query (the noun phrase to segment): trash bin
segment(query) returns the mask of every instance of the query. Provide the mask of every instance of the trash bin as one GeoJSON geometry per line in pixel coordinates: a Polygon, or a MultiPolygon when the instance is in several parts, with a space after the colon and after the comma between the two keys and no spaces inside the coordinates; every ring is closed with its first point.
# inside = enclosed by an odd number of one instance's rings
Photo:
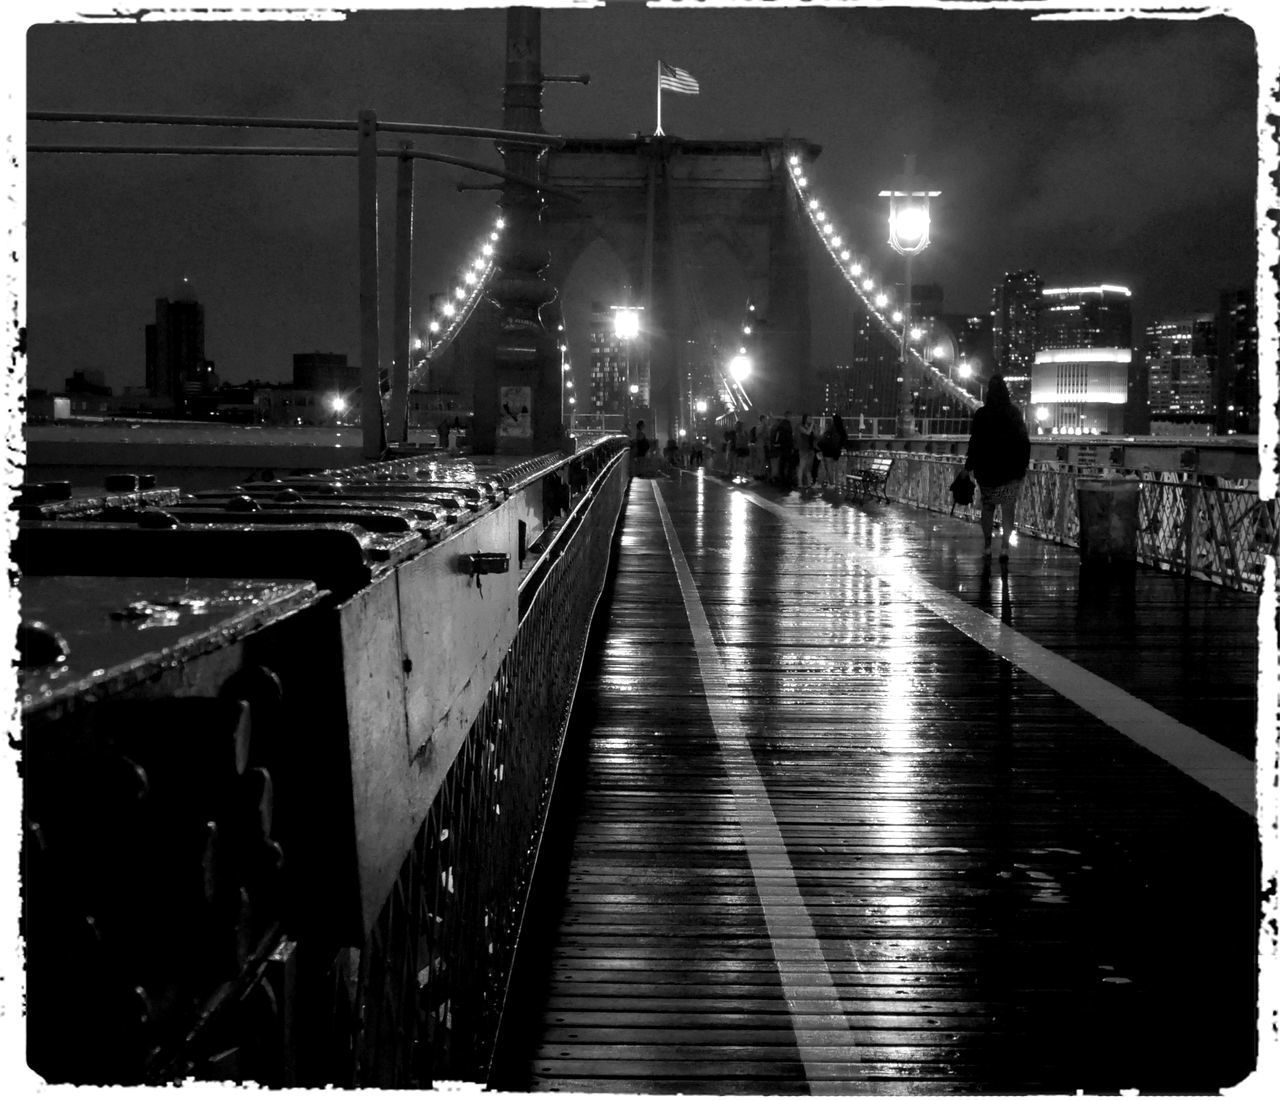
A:
{"type": "Polygon", "coordinates": [[[1089,564],[1113,563],[1134,566],[1137,561],[1140,480],[1117,478],[1082,478],[1077,480],[1077,491],[1079,526],[1079,547],[1082,563],[1089,564]]]}

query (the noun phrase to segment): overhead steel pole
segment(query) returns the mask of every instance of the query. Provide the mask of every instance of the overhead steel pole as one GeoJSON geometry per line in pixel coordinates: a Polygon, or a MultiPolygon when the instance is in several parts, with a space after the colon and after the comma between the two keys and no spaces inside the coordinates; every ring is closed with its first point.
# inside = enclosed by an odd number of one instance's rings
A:
{"type": "Polygon", "coordinates": [[[414,160],[411,155],[412,143],[403,142],[397,164],[397,211],[394,304],[393,357],[391,368],[387,437],[389,443],[406,443],[408,438],[407,414],[413,338],[411,298],[412,281],[414,160]]]}
{"type": "Polygon", "coordinates": [[[360,273],[359,290],[361,333],[361,398],[362,454],[365,459],[379,459],[385,447],[380,386],[379,304],[378,291],[377,128],[375,111],[361,110],[358,117],[357,187],[360,273]]]}

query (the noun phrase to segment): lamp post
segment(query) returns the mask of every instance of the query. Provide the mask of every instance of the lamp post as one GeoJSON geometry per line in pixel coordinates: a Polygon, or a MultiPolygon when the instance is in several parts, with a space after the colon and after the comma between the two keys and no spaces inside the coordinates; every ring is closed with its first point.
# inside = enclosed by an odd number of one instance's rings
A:
{"type": "Polygon", "coordinates": [[[624,345],[624,384],[626,396],[625,431],[630,434],[631,404],[632,397],[638,392],[638,386],[631,382],[631,350],[632,342],[640,332],[639,307],[614,307],[614,327],[616,336],[624,345]]]}
{"type": "Polygon", "coordinates": [[[911,386],[908,376],[908,337],[911,326],[911,303],[912,289],[911,266],[912,257],[925,249],[929,243],[929,201],[941,193],[935,190],[920,191],[914,188],[914,155],[906,155],[902,189],[879,192],[880,196],[889,198],[889,244],[905,259],[905,268],[900,373],[898,433],[904,436],[916,435],[911,386]]]}

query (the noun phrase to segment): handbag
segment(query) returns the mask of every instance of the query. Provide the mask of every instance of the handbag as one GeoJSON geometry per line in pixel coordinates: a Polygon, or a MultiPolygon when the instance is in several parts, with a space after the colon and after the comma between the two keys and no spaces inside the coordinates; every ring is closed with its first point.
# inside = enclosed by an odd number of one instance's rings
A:
{"type": "Polygon", "coordinates": [[[953,480],[949,488],[953,499],[951,515],[954,515],[956,505],[969,505],[973,501],[976,487],[967,470],[962,468],[953,480]]]}

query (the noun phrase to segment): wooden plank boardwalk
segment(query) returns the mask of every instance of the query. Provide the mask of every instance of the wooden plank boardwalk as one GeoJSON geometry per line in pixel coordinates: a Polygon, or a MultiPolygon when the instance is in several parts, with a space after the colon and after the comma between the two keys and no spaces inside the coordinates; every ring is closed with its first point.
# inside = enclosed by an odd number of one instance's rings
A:
{"type": "Polygon", "coordinates": [[[491,1085],[505,1090],[723,1094],[1212,1091],[1241,1082],[1255,1067],[1259,846],[1250,804],[1256,683],[1256,598],[1156,574],[1082,591],[1074,551],[1024,539],[1007,570],[981,562],[975,525],[901,507],[801,499],[688,472],[632,482],[607,624],[584,677],[491,1085]]]}

